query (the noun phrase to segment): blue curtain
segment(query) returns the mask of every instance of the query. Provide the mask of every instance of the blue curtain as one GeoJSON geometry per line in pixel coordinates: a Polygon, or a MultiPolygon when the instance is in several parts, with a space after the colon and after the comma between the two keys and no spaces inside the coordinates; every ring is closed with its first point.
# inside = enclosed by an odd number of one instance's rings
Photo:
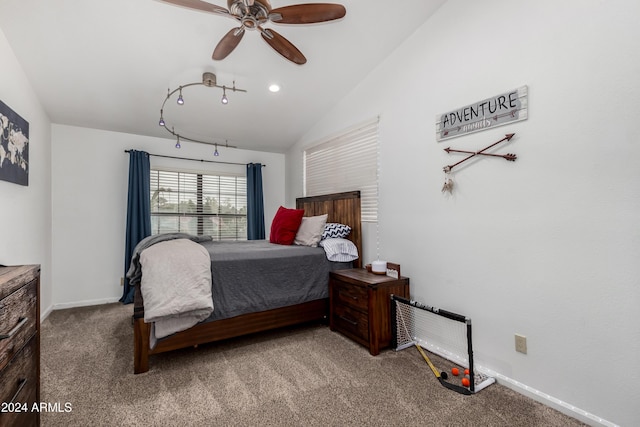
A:
{"type": "Polygon", "coordinates": [[[247,236],[248,240],[260,240],[265,239],[264,208],[263,203],[262,170],[261,163],[249,163],[247,167],[247,236]]]}
{"type": "Polygon", "coordinates": [[[142,151],[130,150],[128,189],[125,258],[125,264],[124,269],[125,275],[123,295],[119,301],[126,304],[134,302],[134,287],[130,285],[129,281],[126,277],[126,272],[128,271],[135,246],[143,239],[151,234],[150,205],[150,170],[149,153],[142,151]]]}

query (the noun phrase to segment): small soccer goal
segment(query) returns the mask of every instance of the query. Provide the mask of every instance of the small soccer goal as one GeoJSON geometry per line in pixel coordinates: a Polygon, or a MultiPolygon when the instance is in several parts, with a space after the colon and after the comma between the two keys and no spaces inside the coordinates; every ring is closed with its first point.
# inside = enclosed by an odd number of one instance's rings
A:
{"type": "Polygon", "coordinates": [[[415,346],[425,360],[436,377],[443,386],[463,394],[469,394],[476,393],[494,383],[495,379],[476,371],[474,366],[472,340],[472,332],[471,319],[462,315],[436,308],[397,296],[391,295],[391,306],[393,341],[392,346],[398,351],[410,347],[415,346]],[[438,356],[434,363],[424,350],[438,356]]]}

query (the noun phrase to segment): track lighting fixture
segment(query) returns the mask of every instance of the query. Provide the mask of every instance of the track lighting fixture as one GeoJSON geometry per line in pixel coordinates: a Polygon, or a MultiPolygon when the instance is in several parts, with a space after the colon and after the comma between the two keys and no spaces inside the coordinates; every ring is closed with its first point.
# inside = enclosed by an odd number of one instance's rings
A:
{"type": "MultiPolygon", "coordinates": [[[[183,89],[191,86],[202,86],[219,88],[223,90],[223,94],[221,100],[222,104],[227,105],[229,101],[226,92],[227,89],[235,92],[247,92],[247,90],[236,88],[234,80],[232,86],[230,87],[223,85],[221,86],[217,84],[217,79],[215,74],[210,72],[205,72],[202,76],[202,82],[196,82],[182,85],[172,91],[168,89],[167,94],[160,110],[159,126],[164,127],[166,131],[177,138],[177,141],[175,147],[180,149],[180,139],[198,143],[213,145],[215,146],[214,156],[219,156],[218,147],[218,143],[194,139],[186,137],[184,135],[176,133],[172,126],[171,130],[166,124],[164,117],[164,109],[167,101],[178,91],[177,105],[183,105],[185,101],[182,92],[183,89]]],[[[238,147],[228,145],[225,141],[224,146],[228,148],[236,148],[238,147]]]]}

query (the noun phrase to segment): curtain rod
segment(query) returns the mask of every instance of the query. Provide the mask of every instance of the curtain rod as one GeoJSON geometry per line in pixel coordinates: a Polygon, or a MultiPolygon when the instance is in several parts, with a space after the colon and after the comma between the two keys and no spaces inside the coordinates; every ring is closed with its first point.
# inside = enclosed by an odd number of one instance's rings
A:
{"type": "MultiPolygon", "coordinates": [[[[150,157],[151,156],[174,159],[194,161],[204,162],[211,163],[227,164],[234,165],[241,165],[245,166],[248,164],[244,163],[227,162],[221,161],[217,161],[201,159],[195,159],[180,157],[164,155],[155,154],[147,153],[150,157]]],[[[130,153],[131,150],[124,150],[125,153],[130,153]]],[[[266,165],[262,163],[261,167],[266,167],[266,165]]]]}

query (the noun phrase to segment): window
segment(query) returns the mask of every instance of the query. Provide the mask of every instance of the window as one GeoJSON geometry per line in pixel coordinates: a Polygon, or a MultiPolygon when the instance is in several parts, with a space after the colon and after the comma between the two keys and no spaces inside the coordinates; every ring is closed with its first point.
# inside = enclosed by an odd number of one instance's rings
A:
{"type": "Polygon", "coordinates": [[[338,192],[361,190],[361,212],[363,222],[376,222],[378,206],[378,117],[330,139],[323,141],[304,151],[304,180],[305,196],[312,196],[338,192]]]}
{"type": "Polygon", "coordinates": [[[216,175],[159,170],[151,170],[150,181],[152,234],[176,232],[184,232],[196,235],[212,235],[215,240],[247,240],[247,205],[246,176],[216,175]]]}

